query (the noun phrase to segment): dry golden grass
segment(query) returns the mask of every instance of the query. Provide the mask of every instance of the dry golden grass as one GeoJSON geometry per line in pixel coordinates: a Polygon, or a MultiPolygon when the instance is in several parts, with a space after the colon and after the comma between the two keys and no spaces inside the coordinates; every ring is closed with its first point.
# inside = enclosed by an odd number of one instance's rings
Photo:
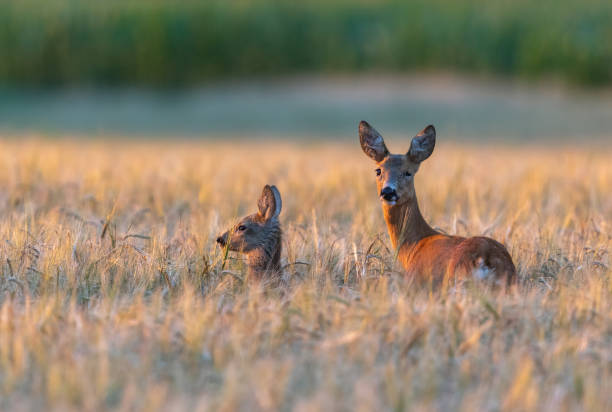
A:
{"type": "MultiPolygon", "coordinates": [[[[610,250],[612,227],[612,152],[609,148],[575,149],[440,144],[415,178],[423,215],[434,225],[452,234],[487,234],[507,244],[521,274],[518,292],[509,296],[475,288],[442,295],[409,286],[394,264],[375,189],[373,165],[361,152],[356,141],[315,145],[202,142],[194,143],[0,141],[0,409],[125,410],[380,410],[610,410],[612,406],[612,294],[610,250]],[[266,289],[242,280],[244,265],[234,254],[226,263],[213,239],[237,217],[253,210],[263,184],[275,183],[283,194],[284,262],[293,279],[289,289],[266,289]]],[[[408,146],[408,140],[390,142],[394,150],[408,146]]]]}

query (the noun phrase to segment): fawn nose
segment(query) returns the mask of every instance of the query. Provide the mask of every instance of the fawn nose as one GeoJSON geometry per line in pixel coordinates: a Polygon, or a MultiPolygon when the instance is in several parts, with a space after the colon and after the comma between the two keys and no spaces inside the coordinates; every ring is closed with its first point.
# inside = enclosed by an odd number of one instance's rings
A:
{"type": "Polygon", "coordinates": [[[398,197],[396,191],[392,188],[388,186],[382,189],[380,195],[384,200],[389,201],[396,201],[398,197]]]}
{"type": "Polygon", "coordinates": [[[225,246],[225,238],[224,240],[223,236],[219,236],[216,240],[216,242],[222,246],[225,246]]]}

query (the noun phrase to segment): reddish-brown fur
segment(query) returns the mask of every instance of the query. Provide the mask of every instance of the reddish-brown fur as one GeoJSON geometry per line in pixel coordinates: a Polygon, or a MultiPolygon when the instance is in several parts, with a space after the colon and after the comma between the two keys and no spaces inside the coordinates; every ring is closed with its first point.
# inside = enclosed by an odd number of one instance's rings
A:
{"type": "Polygon", "coordinates": [[[389,153],[380,134],[365,122],[361,122],[359,128],[360,139],[363,151],[377,163],[377,187],[381,197],[384,216],[392,243],[400,262],[409,276],[417,280],[436,283],[445,281],[452,285],[474,277],[495,284],[511,285],[516,279],[516,271],[510,255],[501,243],[486,237],[475,237],[467,238],[445,235],[434,230],[423,218],[420,212],[414,188],[414,175],[418,170],[421,162],[430,156],[435,145],[435,129],[430,125],[412,140],[410,151],[404,155],[394,155],[389,153]]]}

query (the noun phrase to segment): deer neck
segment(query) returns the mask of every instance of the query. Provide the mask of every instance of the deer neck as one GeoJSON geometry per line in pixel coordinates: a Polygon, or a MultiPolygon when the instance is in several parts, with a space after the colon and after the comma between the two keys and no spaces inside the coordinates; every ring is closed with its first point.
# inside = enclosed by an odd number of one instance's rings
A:
{"type": "Polygon", "coordinates": [[[279,273],[281,270],[280,260],[282,247],[280,227],[273,230],[264,244],[248,253],[247,258],[247,263],[249,271],[249,274],[257,278],[261,278],[267,274],[279,273]]]}
{"type": "Polygon", "coordinates": [[[384,216],[393,247],[397,250],[404,245],[410,246],[415,244],[423,238],[439,233],[432,229],[422,216],[416,198],[399,205],[388,205],[383,203],[383,210],[384,216]]]}

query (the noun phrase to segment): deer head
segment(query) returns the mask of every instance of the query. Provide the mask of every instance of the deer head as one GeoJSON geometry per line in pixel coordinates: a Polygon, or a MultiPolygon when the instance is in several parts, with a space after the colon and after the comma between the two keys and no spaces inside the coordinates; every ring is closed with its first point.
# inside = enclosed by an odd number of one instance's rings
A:
{"type": "Polygon", "coordinates": [[[281,195],[275,186],[266,185],[258,201],[258,211],[239,220],[237,224],[217,238],[217,243],[223,247],[227,247],[230,251],[245,252],[250,269],[257,271],[277,270],[280,263],[281,233],[279,218],[282,206],[281,195]]]}
{"type": "Polygon", "coordinates": [[[376,130],[365,121],[361,121],[359,125],[359,136],[362,149],[366,155],[376,162],[375,169],[378,193],[382,202],[390,206],[403,204],[415,198],[414,177],[418,170],[421,163],[431,155],[434,149],[436,137],[435,127],[429,125],[413,138],[407,154],[391,154],[388,150],[382,137],[376,130]]]}

